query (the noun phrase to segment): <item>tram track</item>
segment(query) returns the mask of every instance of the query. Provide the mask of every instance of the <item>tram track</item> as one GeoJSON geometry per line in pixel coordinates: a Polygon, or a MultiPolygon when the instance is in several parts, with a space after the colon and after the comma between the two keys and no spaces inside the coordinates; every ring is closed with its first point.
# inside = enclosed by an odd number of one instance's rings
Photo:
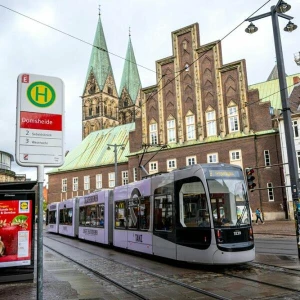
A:
{"type": "MultiPolygon", "coordinates": [[[[111,262],[122,265],[126,267],[150,276],[157,278],[166,282],[180,286],[198,293],[203,294],[210,297],[214,299],[229,299],[224,297],[204,290],[189,284],[185,283],[181,281],[190,280],[191,277],[195,277],[198,267],[189,274],[180,278],[179,280],[164,276],[148,270],[144,268],[134,266],[127,263],[121,262],[114,259],[105,257],[101,255],[88,251],[52,237],[46,237],[57,242],[73,247],[90,254],[95,255],[111,262]]],[[[214,269],[213,271],[201,271],[208,273],[203,275],[212,274],[216,274],[227,277],[239,279],[241,281],[246,281],[264,286],[280,289],[281,290],[299,294],[300,290],[296,288],[286,286],[257,279],[243,276],[239,273],[240,274],[234,274],[234,271],[230,272],[219,271],[214,269]]],[[[282,272],[287,275],[299,277],[300,281],[300,273],[295,272],[290,273],[286,270],[287,271],[282,270],[283,268],[254,263],[246,263],[243,267],[237,268],[237,272],[244,271],[248,272],[248,274],[255,269],[258,268],[264,272],[282,272]]],[[[173,277],[177,277],[174,274],[173,277]]],[[[249,276],[251,277],[251,273],[249,276]]]]}
{"type": "Polygon", "coordinates": [[[251,262],[247,264],[253,267],[262,269],[267,270],[279,272],[293,276],[300,277],[300,270],[297,270],[280,266],[281,267],[274,265],[262,263],[261,262],[259,263],[251,262]]]}
{"type": "MultiPolygon", "coordinates": [[[[142,268],[133,266],[127,263],[120,262],[111,258],[105,257],[90,251],[88,251],[57,239],[47,236],[48,239],[58,242],[71,247],[74,249],[77,249],[86,253],[100,257],[115,264],[123,265],[124,267],[129,268],[147,275],[156,279],[160,279],[160,282],[164,281],[169,284],[173,284],[194,292],[210,297],[205,299],[210,299],[229,300],[229,298],[224,297],[220,295],[196,287],[182,282],[153,272],[142,268]]],[[[104,274],[94,269],[89,267],[85,264],[79,262],[73,259],[69,255],[65,255],[59,251],[49,246],[44,243],[44,246],[48,248],[52,251],[77,264],[81,267],[91,272],[96,276],[102,279],[107,281],[139,299],[150,299],[132,289],[127,288],[124,284],[121,284],[115,280],[104,274]]]]}
{"type": "MultiPolygon", "coordinates": [[[[259,263],[250,262],[252,263],[248,263],[244,266],[250,266],[251,270],[255,270],[259,269],[266,273],[258,275],[252,273],[247,276],[249,277],[243,276],[242,277],[240,270],[235,270],[231,272],[225,271],[219,271],[218,273],[225,276],[251,282],[256,283],[267,286],[280,289],[291,292],[300,294],[300,289],[281,285],[279,284],[269,282],[257,279],[251,277],[257,276],[265,278],[269,274],[275,271],[276,272],[284,273],[285,275],[298,278],[300,283],[300,271],[290,272],[283,269],[287,269],[288,268],[284,268],[276,266],[259,263]]],[[[286,283],[287,284],[291,284],[289,283],[293,281],[287,278],[286,283]]],[[[282,277],[281,280],[283,282],[282,277]]]]}

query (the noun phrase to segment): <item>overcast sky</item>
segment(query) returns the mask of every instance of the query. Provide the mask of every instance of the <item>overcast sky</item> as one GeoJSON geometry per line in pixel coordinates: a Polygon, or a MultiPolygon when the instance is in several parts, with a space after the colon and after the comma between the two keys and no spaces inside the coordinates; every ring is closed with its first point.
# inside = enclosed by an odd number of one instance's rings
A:
{"type": "MultiPolygon", "coordinates": [[[[246,59],[248,83],[253,84],[266,80],[275,64],[275,54],[271,21],[270,17],[254,22],[259,29],[255,34],[251,35],[244,32],[249,23],[245,22],[225,39],[225,36],[266,2],[269,2],[256,15],[269,12],[271,6],[276,4],[277,0],[268,1],[262,0],[230,0],[226,1],[214,0],[188,0],[182,1],[172,0],[15,0],[0,0],[0,88],[0,150],[15,154],[16,100],[17,78],[20,73],[37,74],[62,78],[65,85],[65,150],[71,150],[81,142],[81,97],[92,47],[87,43],[93,43],[98,17],[98,7],[101,3],[101,17],[108,50],[118,56],[110,55],[114,75],[118,90],[120,84],[124,61],[116,56],[125,57],[128,40],[128,28],[131,27],[131,37],[137,63],[146,68],[138,67],[143,88],[156,83],[155,68],[155,61],[172,55],[171,32],[197,22],[200,29],[200,41],[202,45],[222,38],[223,63],[228,63],[242,59],[246,59]],[[77,38],[87,42],[83,42],[26,18],[20,14],[33,18],[77,38]]],[[[300,72],[300,67],[294,63],[294,54],[300,51],[300,23],[299,19],[300,0],[285,0],[293,7],[287,14],[296,17],[292,21],[299,26],[293,33],[281,32],[286,74],[291,75],[300,72]]],[[[24,168],[12,163],[12,170],[19,174],[27,173],[27,178],[37,179],[36,168],[24,168]]],[[[287,19],[279,19],[282,30],[287,23],[287,19]]]]}

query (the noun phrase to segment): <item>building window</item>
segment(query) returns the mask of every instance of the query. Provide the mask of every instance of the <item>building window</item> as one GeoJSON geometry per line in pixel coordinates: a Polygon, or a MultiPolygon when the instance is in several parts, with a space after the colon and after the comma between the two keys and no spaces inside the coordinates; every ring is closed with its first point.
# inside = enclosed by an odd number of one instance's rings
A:
{"type": "Polygon", "coordinates": [[[299,170],[300,168],[300,151],[297,151],[297,155],[298,165],[299,170]]]}
{"type": "Polygon", "coordinates": [[[167,160],[167,171],[169,171],[173,170],[177,168],[177,164],[176,159],[171,159],[167,160]]]}
{"type": "Polygon", "coordinates": [[[273,184],[271,183],[267,183],[268,193],[269,202],[270,201],[274,201],[274,200],[273,184]]]}
{"type": "Polygon", "coordinates": [[[210,163],[218,163],[218,153],[210,153],[212,154],[207,154],[207,162],[210,163]]]}
{"type": "Polygon", "coordinates": [[[229,152],[230,160],[230,164],[238,165],[239,166],[243,168],[242,161],[242,159],[241,150],[234,150],[229,152]]]}
{"type": "Polygon", "coordinates": [[[187,166],[196,164],[197,163],[196,160],[196,156],[192,156],[190,157],[186,157],[186,164],[187,166]]]}
{"type": "Polygon", "coordinates": [[[210,111],[212,112],[207,112],[206,115],[207,134],[209,136],[215,136],[216,134],[216,122],[215,111],[210,111]]]}
{"type": "Polygon", "coordinates": [[[112,95],[113,93],[113,91],[111,87],[107,87],[109,88],[107,90],[109,95],[112,95]]]}
{"type": "Polygon", "coordinates": [[[294,121],[292,121],[293,132],[294,134],[294,138],[298,138],[299,136],[298,125],[298,121],[296,120],[294,121]]]}
{"type": "Polygon", "coordinates": [[[167,121],[167,131],[168,139],[168,143],[172,143],[176,142],[176,130],[175,119],[172,119],[167,121]]]}
{"type": "Polygon", "coordinates": [[[78,177],[73,177],[73,191],[78,191],[78,177]]]}
{"type": "Polygon", "coordinates": [[[109,187],[115,187],[115,173],[113,172],[111,173],[109,173],[108,176],[109,183],[109,187]]]}
{"type": "Polygon", "coordinates": [[[235,107],[229,107],[228,110],[228,116],[229,132],[235,132],[239,131],[238,115],[238,111],[237,106],[233,106],[235,107]]]}
{"type": "Polygon", "coordinates": [[[240,152],[241,151],[231,151],[231,160],[230,158],[231,161],[240,160],[241,155],[240,152]]]}
{"type": "Polygon", "coordinates": [[[157,127],[157,123],[153,123],[152,125],[151,123],[149,127],[150,131],[150,143],[153,144],[158,144],[158,140],[157,127]]]}
{"type": "Polygon", "coordinates": [[[65,178],[63,179],[62,180],[62,192],[66,192],[67,190],[67,179],[65,178]]]}
{"type": "Polygon", "coordinates": [[[84,176],[84,190],[89,190],[90,188],[90,176],[84,176]]]}
{"type": "Polygon", "coordinates": [[[187,116],[186,119],[186,126],[187,136],[187,140],[190,140],[195,139],[195,116],[193,115],[189,116],[187,116]]]}
{"type": "Polygon", "coordinates": [[[122,185],[128,184],[129,180],[128,182],[128,171],[122,171],[122,185]]]}
{"type": "Polygon", "coordinates": [[[137,175],[138,177],[137,172],[137,168],[133,168],[133,181],[137,181],[138,179],[138,178],[137,175]]]}
{"type": "Polygon", "coordinates": [[[269,150],[264,150],[264,156],[265,162],[265,166],[270,166],[271,165],[270,160],[270,155],[269,150]]]}
{"type": "Polygon", "coordinates": [[[158,171],[158,163],[156,162],[150,162],[149,165],[149,172],[150,174],[157,173],[158,171]]]}
{"type": "Polygon", "coordinates": [[[101,189],[102,187],[102,174],[96,174],[96,189],[101,189]]]}

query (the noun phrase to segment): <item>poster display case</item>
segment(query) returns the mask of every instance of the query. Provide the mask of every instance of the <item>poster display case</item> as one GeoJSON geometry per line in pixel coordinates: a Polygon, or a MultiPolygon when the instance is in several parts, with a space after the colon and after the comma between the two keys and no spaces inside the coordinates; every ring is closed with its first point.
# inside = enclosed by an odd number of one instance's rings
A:
{"type": "Polygon", "coordinates": [[[34,264],[34,258],[35,210],[35,205],[36,195],[35,188],[36,182],[21,182],[16,183],[0,183],[0,282],[27,280],[33,280],[34,264]]]}

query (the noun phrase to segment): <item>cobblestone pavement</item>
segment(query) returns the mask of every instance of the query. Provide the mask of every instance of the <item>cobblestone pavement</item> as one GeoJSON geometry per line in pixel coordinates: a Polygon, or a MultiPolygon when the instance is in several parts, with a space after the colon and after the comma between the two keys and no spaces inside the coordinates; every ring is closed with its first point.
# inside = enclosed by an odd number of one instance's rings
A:
{"type": "Polygon", "coordinates": [[[296,221],[285,220],[281,220],[283,221],[265,221],[263,225],[259,220],[257,224],[256,224],[254,220],[253,225],[253,230],[254,234],[261,235],[271,235],[269,236],[275,235],[294,236],[296,235],[295,222],[296,221]]]}

